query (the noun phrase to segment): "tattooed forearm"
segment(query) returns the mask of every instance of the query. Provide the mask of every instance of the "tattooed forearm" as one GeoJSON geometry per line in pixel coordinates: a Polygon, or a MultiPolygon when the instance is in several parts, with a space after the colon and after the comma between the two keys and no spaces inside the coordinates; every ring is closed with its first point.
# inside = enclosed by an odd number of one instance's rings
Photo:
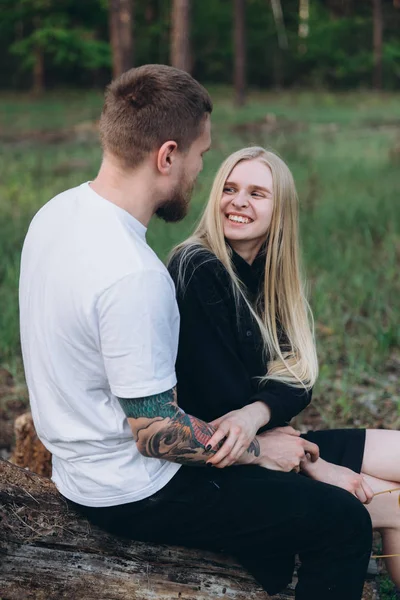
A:
{"type": "MultiPolygon", "coordinates": [[[[215,431],[215,427],[191,415],[186,414],[177,404],[175,389],[157,395],[133,399],[119,399],[122,407],[129,420],[136,442],[141,453],[146,456],[151,457],[163,458],[169,461],[193,465],[205,465],[206,461],[215,454],[224,441],[222,440],[219,447],[212,449],[207,448],[208,442],[215,431]]],[[[252,462],[251,455],[259,456],[260,451],[258,442],[256,438],[248,448],[248,462],[252,462]]]]}

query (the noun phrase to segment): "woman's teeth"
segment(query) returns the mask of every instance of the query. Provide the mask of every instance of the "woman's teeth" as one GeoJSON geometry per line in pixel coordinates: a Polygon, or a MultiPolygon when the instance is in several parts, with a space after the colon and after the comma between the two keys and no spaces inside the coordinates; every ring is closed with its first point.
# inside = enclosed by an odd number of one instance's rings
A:
{"type": "Polygon", "coordinates": [[[231,221],[248,224],[248,223],[252,222],[250,221],[252,220],[246,217],[234,215],[228,215],[228,219],[231,221]]]}

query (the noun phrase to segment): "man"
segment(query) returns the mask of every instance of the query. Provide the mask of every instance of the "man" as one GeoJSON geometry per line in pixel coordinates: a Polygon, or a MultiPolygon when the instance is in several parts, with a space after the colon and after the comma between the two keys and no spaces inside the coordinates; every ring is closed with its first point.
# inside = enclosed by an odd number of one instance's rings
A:
{"type": "MultiPolygon", "coordinates": [[[[343,490],[284,471],[283,464],[296,468],[306,452],[318,456],[318,448],[299,438],[291,428],[257,437],[238,461],[243,468],[201,469],[220,449],[208,445],[215,428],[179,409],[174,389],[179,320],[173,285],[167,271],[145,241],[146,228],[154,213],[169,222],[184,218],[194,182],[202,167],[202,155],[210,148],[211,101],[207,92],[189,74],[161,65],[149,65],[128,71],[109,86],[100,123],[103,160],[97,179],[65,192],[49,201],[33,219],[23,247],[20,285],[21,341],[33,416],[39,437],[53,454],[53,479],[61,493],[92,521],[113,532],[136,539],[222,550],[237,556],[271,594],[279,591],[291,578],[294,553],[299,552],[303,563],[295,596],[301,600],[360,599],[371,543],[371,525],[367,511],[355,498],[343,490]]],[[[269,421],[269,408],[264,406],[264,424],[269,421]]]]}

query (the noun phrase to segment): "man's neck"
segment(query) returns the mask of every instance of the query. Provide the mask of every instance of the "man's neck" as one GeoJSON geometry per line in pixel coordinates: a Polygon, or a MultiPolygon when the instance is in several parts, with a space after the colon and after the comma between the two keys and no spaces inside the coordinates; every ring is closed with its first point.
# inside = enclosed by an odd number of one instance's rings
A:
{"type": "Polygon", "coordinates": [[[105,157],[100,168],[98,175],[90,184],[93,190],[102,197],[125,210],[145,226],[147,228],[150,220],[157,208],[157,200],[154,188],[151,183],[154,179],[146,165],[142,165],[133,171],[128,172],[122,169],[116,161],[111,157],[105,157]]]}

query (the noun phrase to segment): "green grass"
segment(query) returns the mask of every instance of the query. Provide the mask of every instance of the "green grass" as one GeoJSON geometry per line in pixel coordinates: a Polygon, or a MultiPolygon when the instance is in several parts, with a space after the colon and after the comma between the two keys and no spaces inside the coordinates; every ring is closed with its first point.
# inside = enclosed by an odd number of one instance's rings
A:
{"type": "MultiPolygon", "coordinates": [[[[321,373],[315,396],[316,405],[327,424],[370,424],[377,419],[392,426],[400,424],[399,298],[400,294],[400,95],[309,93],[253,93],[246,107],[237,111],[231,104],[232,90],[219,88],[210,90],[216,102],[213,117],[213,148],[206,158],[188,218],[178,225],[167,225],[157,220],[149,226],[148,241],[163,259],[172,246],[190,233],[203,208],[216,170],[227,154],[245,145],[260,144],[277,150],[293,170],[301,199],[301,228],[304,256],[310,287],[310,300],[316,319],[321,373]]],[[[62,142],[47,144],[41,133],[70,129],[80,123],[97,119],[103,99],[100,94],[65,91],[35,101],[28,97],[4,95],[0,99],[0,363],[16,370],[19,361],[17,290],[20,249],[29,221],[38,208],[57,193],[94,177],[100,161],[100,151],[96,140],[82,132],[62,142]]]]}
{"type": "Polygon", "coordinates": [[[396,594],[396,590],[394,585],[391,581],[387,575],[380,575],[378,579],[379,592],[380,596],[380,600],[397,600],[398,596],[396,594]]]}

